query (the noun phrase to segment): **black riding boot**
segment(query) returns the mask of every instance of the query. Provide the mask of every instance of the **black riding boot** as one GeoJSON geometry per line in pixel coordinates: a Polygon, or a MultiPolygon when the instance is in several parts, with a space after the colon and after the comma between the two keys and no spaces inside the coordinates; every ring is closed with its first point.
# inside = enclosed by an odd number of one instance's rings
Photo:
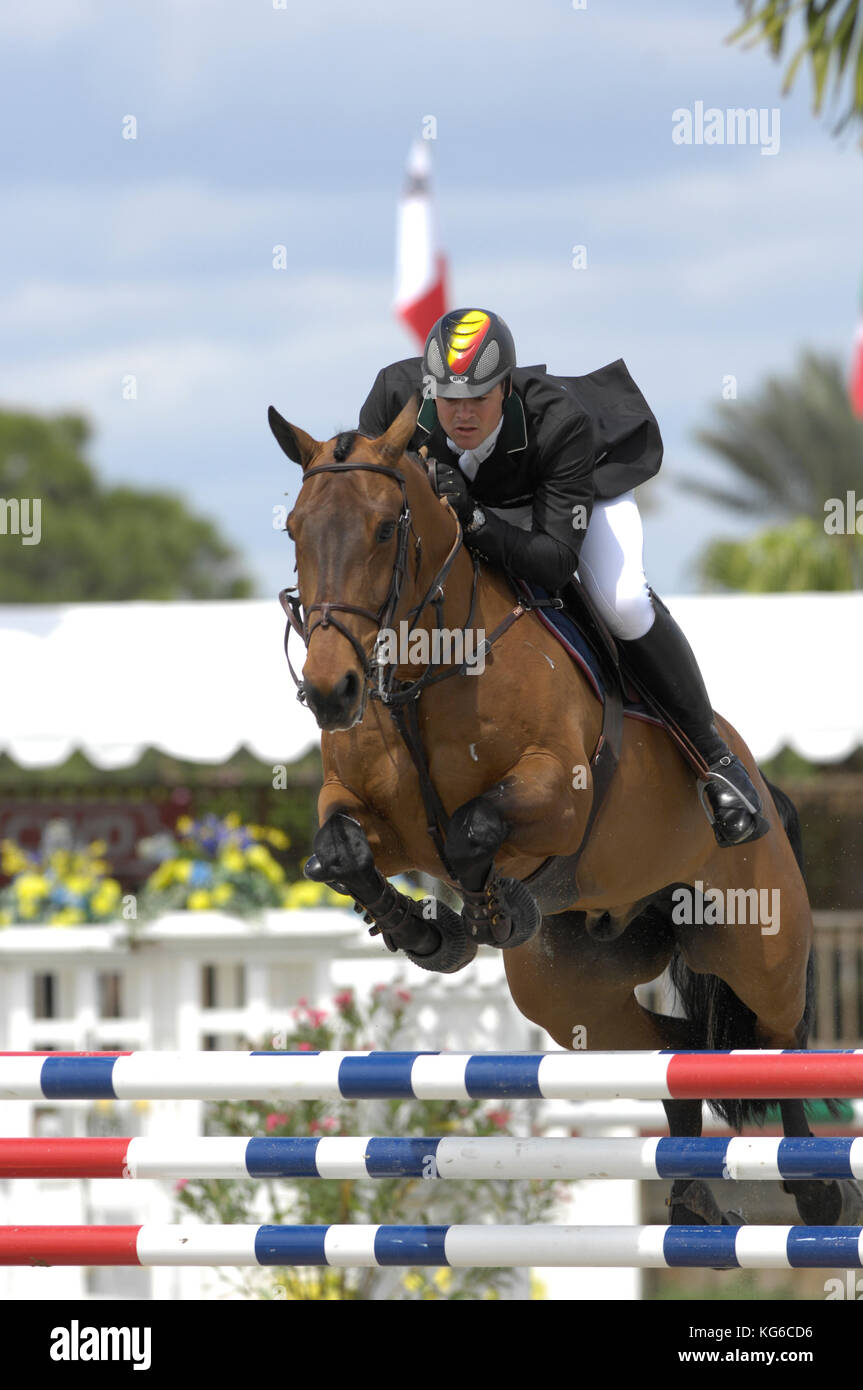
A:
{"type": "Polygon", "coordinates": [[[652,627],[643,638],[620,642],[623,662],[690,739],[709,767],[711,776],[704,786],[704,793],[712,814],[715,837],[720,847],[730,847],[758,839],[769,829],[759,797],[743,764],[729,749],[716,728],[710,700],[694,655],[685,636],[661,600],[651,591],[655,617],[652,627]]]}

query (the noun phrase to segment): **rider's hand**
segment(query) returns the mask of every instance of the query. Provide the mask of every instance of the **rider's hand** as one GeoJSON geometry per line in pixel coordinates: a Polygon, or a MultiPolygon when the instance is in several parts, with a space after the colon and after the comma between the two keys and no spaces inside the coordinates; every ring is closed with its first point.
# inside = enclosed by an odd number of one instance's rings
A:
{"type": "Polygon", "coordinates": [[[463,525],[469,523],[472,517],[475,505],[468,489],[467,481],[458,468],[445,461],[437,460],[436,465],[437,494],[447,499],[463,525]]]}

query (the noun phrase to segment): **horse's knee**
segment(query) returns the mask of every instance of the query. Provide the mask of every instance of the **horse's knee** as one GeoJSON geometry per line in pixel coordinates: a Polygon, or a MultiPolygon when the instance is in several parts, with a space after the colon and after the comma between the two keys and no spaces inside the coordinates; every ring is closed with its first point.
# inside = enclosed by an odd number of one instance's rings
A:
{"type": "Polygon", "coordinates": [[[313,872],[310,876],[323,881],[335,881],[347,884],[363,884],[365,880],[376,873],[373,853],[366,834],[359,822],[344,812],[334,812],[316,832],[313,843],[313,872]]]}
{"type": "Polygon", "coordinates": [[[509,826],[499,809],[483,796],[479,796],[459,807],[450,819],[445,846],[446,856],[461,881],[474,872],[487,870],[507,836],[509,826]]]}

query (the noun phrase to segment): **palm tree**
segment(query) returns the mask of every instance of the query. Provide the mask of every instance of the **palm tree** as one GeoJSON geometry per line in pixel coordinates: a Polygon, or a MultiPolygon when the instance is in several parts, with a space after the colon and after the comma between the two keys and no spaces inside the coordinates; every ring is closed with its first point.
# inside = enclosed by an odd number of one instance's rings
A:
{"type": "Polygon", "coordinates": [[[753,43],[766,43],[773,57],[780,58],[794,13],[803,11],[803,39],[793,55],[785,74],[782,91],[784,95],[790,91],[801,66],[808,56],[813,82],[813,108],[816,115],[822,111],[828,84],[832,76],[834,99],[838,98],[843,85],[850,90],[834,133],[839,133],[849,122],[860,123],[863,119],[863,23],[861,19],[859,0],[739,0],[747,19],[727,40],[732,43],[747,35],[753,43]]]}
{"type": "Polygon", "coordinates": [[[863,541],[854,528],[837,528],[832,519],[840,504],[844,516],[846,494],[863,493],[863,421],[852,413],[843,369],[838,361],[809,351],[792,377],[769,377],[757,399],[717,405],[715,426],[697,431],[696,440],[723,459],[735,473],[724,486],[689,477],[679,481],[678,487],[740,516],[756,515],[780,523],[745,541],[713,541],[698,562],[699,574],[708,583],[750,591],[863,588],[863,541]]]}

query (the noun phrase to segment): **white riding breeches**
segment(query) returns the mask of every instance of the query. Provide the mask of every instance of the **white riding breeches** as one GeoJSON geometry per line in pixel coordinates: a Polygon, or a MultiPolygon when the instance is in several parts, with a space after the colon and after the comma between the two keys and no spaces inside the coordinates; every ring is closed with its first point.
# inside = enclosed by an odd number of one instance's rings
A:
{"type": "Polygon", "coordinates": [[[653,624],[654,614],[643,566],[643,529],[634,493],[630,491],[613,499],[595,501],[580,553],[577,573],[612,633],[624,641],[637,639],[645,635],[653,624]]]}
{"type": "MultiPolygon", "coordinates": [[[[643,567],[643,529],[634,493],[630,491],[613,499],[595,501],[581,548],[577,573],[612,633],[622,640],[635,640],[645,635],[651,627],[655,616],[643,567]]],[[[533,507],[529,504],[514,508],[486,508],[508,522],[525,530],[532,529],[533,507]]]]}

